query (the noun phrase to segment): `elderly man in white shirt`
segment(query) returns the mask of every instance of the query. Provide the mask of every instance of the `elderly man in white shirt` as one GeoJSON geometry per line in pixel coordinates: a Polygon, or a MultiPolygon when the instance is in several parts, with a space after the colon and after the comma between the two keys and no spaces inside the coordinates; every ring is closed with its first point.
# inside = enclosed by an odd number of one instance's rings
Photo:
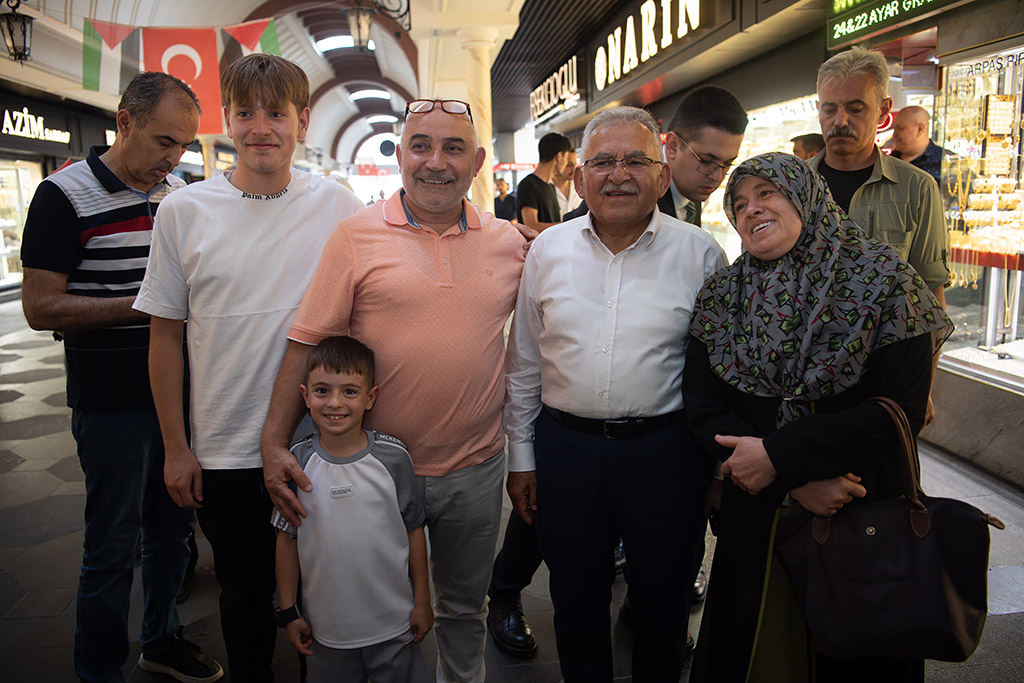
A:
{"type": "Polygon", "coordinates": [[[670,184],[670,169],[661,160],[658,125],[645,110],[621,106],[601,113],[586,126],[583,145],[584,164],[575,173],[574,185],[590,206],[590,213],[545,231],[534,241],[524,269],[506,359],[508,397],[504,424],[509,438],[509,494],[518,513],[529,523],[536,522],[541,548],[550,571],[555,628],[562,675],[567,683],[612,681],[609,586],[614,579],[612,552],[621,534],[628,558],[634,626],[633,677],[637,682],[678,680],[682,668],[690,585],[678,577],[688,574],[701,527],[704,496],[711,477],[711,459],[699,448],[684,420],[681,383],[690,316],[703,280],[727,263],[723,251],[708,233],[658,212],[655,206],[670,184]]]}

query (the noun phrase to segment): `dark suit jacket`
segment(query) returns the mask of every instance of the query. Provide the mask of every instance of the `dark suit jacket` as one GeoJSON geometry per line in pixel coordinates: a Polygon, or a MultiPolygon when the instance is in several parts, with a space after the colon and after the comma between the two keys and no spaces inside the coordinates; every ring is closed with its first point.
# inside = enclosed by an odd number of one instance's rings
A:
{"type": "MultiPolygon", "coordinates": [[[[672,217],[679,218],[676,214],[674,203],[671,191],[667,191],[658,201],[658,209],[662,212],[672,217]]],[[[562,220],[567,221],[584,215],[589,211],[585,199],[576,209],[563,215],[562,220]]],[[[697,225],[700,226],[700,204],[696,204],[697,210],[697,225]]]]}

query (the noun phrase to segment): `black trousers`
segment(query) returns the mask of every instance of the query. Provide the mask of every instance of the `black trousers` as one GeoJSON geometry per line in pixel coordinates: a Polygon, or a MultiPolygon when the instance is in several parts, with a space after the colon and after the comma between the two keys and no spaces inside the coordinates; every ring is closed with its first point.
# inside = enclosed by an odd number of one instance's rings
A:
{"type": "Polygon", "coordinates": [[[614,440],[583,434],[563,426],[543,410],[535,426],[535,442],[538,488],[537,532],[542,553],[550,571],[550,585],[560,666],[566,683],[601,683],[613,680],[609,605],[614,578],[613,549],[621,536],[629,564],[629,592],[633,615],[633,680],[639,683],[677,683],[685,658],[685,638],[691,591],[695,543],[702,542],[699,533],[705,496],[711,473],[710,459],[697,444],[684,419],[632,439],[614,440]]]}
{"type": "Polygon", "coordinates": [[[529,586],[542,561],[541,551],[534,526],[528,524],[513,510],[510,515],[503,541],[502,547],[495,560],[491,582],[488,592],[490,599],[496,603],[511,603],[517,600],[522,590],[529,586]]]}
{"type": "Polygon", "coordinates": [[[212,547],[216,577],[221,588],[220,603],[221,626],[228,656],[227,666],[231,681],[238,683],[268,683],[273,680],[272,663],[277,629],[273,611],[273,597],[276,589],[275,566],[276,533],[270,522],[273,505],[265,488],[262,468],[237,470],[203,470],[203,507],[197,511],[198,522],[212,547]]]}

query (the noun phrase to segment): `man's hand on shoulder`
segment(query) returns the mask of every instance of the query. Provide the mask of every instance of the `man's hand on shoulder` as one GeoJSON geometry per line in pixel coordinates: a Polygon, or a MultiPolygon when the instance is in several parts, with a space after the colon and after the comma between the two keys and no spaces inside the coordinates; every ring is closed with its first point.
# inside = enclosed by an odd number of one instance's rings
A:
{"type": "Polygon", "coordinates": [[[540,234],[537,231],[532,229],[526,225],[516,222],[512,222],[512,224],[526,240],[523,246],[524,255],[528,253],[533,240],[540,234]]]}
{"type": "Polygon", "coordinates": [[[261,448],[265,484],[274,505],[288,522],[296,526],[301,526],[301,520],[307,513],[295,494],[287,484],[293,480],[304,492],[312,491],[312,484],[290,451],[282,446],[271,446],[264,444],[261,448]]]}

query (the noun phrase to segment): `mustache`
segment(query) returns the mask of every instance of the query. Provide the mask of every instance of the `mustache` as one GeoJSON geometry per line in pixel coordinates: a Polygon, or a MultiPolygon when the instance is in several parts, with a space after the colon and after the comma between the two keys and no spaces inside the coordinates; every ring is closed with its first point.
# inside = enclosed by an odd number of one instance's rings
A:
{"type": "Polygon", "coordinates": [[[604,195],[614,192],[620,193],[639,194],[639,189],[636,184],[630,181],[628,181],[620,185],[602,187],[600,192],[604,195]]]}
{"type": "Polygon", "coordinates": [[[173,170],[174,166],[167,162],[162,162],[154,169],[158,171],[168,173],[173,170]]]}
{"type": "Polygon", "coordinates": [[[835,127],[828,131],[826,135],[828,139],[841,136],[854,138],[858,137],[856,131],[849,126],[845,125],[841,125],[835,127]]]}

